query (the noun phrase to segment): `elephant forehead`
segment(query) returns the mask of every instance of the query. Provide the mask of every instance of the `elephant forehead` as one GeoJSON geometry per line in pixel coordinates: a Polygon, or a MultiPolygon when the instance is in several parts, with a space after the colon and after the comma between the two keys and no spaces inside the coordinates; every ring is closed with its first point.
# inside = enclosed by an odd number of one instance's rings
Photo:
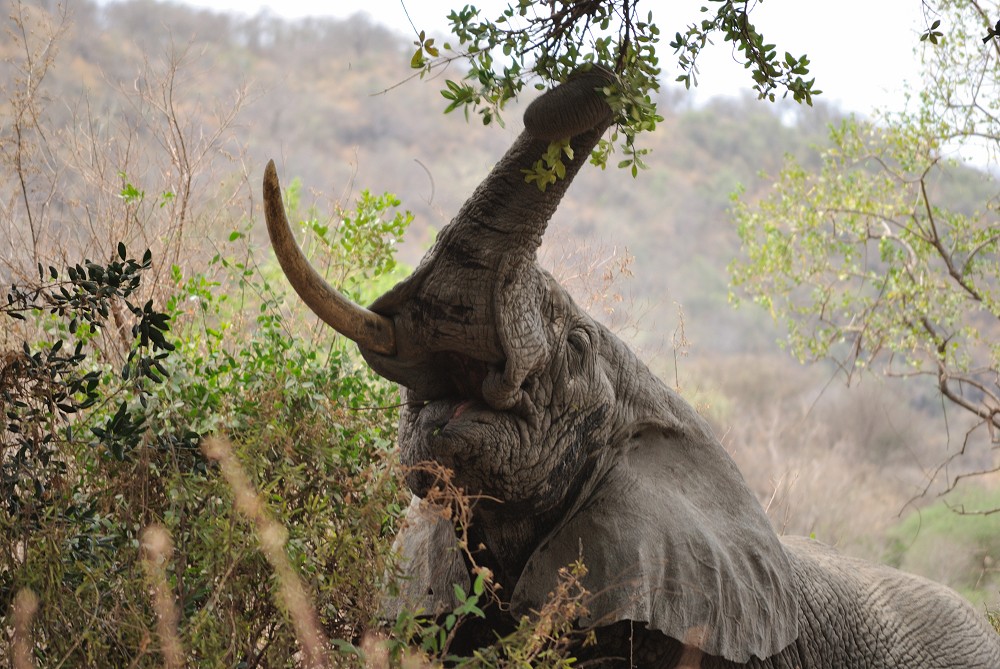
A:
{"type": "Polygon", "coordinates": [[[453,352],[485,361],[497,362],[503,359],[496,327],[492,317],[492,310],[474,296],[463,294],[454,299],[420,295],[409,302],[405,311],[396,317],[397,326],[410,337],[410,342],[426,353],[453,352]]]}
{"type": "Polygon", "coordinates": [[[487,270],[469,269],[451,252],[436,255],[434,267],[419,276],[419,284],[405,291],[406,301],[392,309],[396,323],[419,348],[429,352],[453,351],[491,362],[525,354],[518,342],[529,341],[537,345],[536,339],[547,337],[547,319],[541,316],[549,302],[539,268],[523,259],[506,259],[497,267],[487,270]]]}

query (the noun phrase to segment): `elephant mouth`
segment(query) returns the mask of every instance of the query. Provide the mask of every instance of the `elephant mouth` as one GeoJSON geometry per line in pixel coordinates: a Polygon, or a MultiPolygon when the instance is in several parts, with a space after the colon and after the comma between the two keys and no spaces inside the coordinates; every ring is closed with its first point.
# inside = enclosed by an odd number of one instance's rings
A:
{"type": "Polygon", "coordinates": [[[526,508],[520,503],[545,484],[531,480],[531,476],[542,476],[544,467],[538,467],[538,449],[534,447],[538,421],[536,404],[541,399],[532,395],[538,386],[536,377],[531,376],[522,389],[526,401],[512,406],[503,406],[490,401],[489,385],[502,376],[505,363],[481,361],[463,354],[450,352],[435,354],[427,359],[432,363],[423,392],[404,386],[405,403],[401,415],[399,446],[402,464],[409,469],[406,475],[407,485],[414,494],[423,497],[440,484],[440,466],[452,471],[454,485],[483,503],[487,500],[501,501],[512,514],[526,508]]]}
{"type": "Polygon", "coordinates": [[[438,355],[438,362],[439,368],[448,379],[455,390],[455,396],[469,400],[484,400],[483,386],[487,378],[493,371],[490,364],[459,353],[447,352],[438,355]]]}
{"type": "Polygon", "coordinates": [[[495,406],[484,389],[493,377],[503,373],[504,363],[485,362],[457,352],[440,352],[432,356],[430,367],[433,371],[433,382],[424,385],[425,390],[434,389],[427,392],[421,392],[412,387],[407,387],[407,405],[412,416],[427,436],[436,437],[458,436],[463,432],[462,423],[494,423],[503,415],[514,419],[525,418],[520,407],[495,406]]]}
{"type": "Polygon", "coordinates": [[[442,400],[474,400],[498,412],[510,411],[513,404],[504,401],[496,392],[489,392],[489,387],[499,385],[504,377],[507,362],[506,358],[484,360],[454,351],[441,351],[429,354],[402,385],[408,389],[411,403],[424,403],[442,400]]]}
{"type": "Polygon", "coordinates": [[[441,434],[450,428],[456,427],[458,423],[464,420],[472,420],[492,411],[487,405],[475,399],[457,398],[446,398],[420,404],[417,409],[417,417],[424,427],[424,431],[436,436],[441,434]]]}
{"type": "Polygon", "coordinates": [[[473,404],[473,400],[463,400],[456,406],[449,420],[449,421],[456,420],[461,417],[462,413],[464,413],[467,408],[473,404]]]}
{"type": "Polygon", "coordinates": [[[419,414],[428,413],[425,417],[434,430],[441,431],[447,424],[459,419],[471,409],[476,413],[485,410],[500,410],[495,407],[491,407],[484,398],[483,387],[493,370],[494,365],[453,351],[435,354],[432,365],[438,377],[432,385],[439,391],[428,397],[411,396],[409,404],[419,414]]]}

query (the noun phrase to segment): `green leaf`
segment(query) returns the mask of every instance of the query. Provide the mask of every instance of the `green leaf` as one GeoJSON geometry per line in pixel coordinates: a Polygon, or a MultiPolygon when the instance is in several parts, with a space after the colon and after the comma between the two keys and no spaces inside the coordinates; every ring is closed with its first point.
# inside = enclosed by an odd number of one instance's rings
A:
{"type": "Polygon", "coordinates": [[[423,52],[422,48],[418,48],[413,54],[410,61],[410,65],[411,69],[419,69],[423,67],[424,63],[423,52]]]}
{"type": "Polygon", "coordinates": [[[453,590],[454,596],[456,600],[462,603],[466,602],[468,596],[459,584],[453,584],[453,590]]]}

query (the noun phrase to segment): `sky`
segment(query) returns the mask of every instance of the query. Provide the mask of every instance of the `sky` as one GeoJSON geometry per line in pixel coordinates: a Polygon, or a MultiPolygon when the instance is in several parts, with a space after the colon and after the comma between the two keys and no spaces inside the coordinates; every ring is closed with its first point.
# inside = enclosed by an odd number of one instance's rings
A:
{"type": "MultiPolygon", "coordinates": [[[[822,98],[839,106],[843,110],[869,114],[876,109],[899,110],[904,106],[904,82],[919,84],[918,58],[913,51],[925,23],[920,0],[769,0],[754,7],[750,19],[769,42],[776,44],[780,55],[787,50],[797,57],[805,53],[811,58],[811,75],[816,77],[816,88],[823,90],[822,98]]],[[[358,12],[368,13],[373,19],[404,35],[414,35],[407,13],[415,26],[429,33],[447,34],[447,13],[469,2],[493,19],[509,4],[504,0],[405,0],[406,12],[400,0],[182,0],[188,4],[223,11],[252,15],[265,10],[290,19],[308,16],[346,17],[358,12]]],[[[734,62],[731,44],[720,41],[699,59],[700,79],[696,100],[751,89],[749,72],[734,62]]],[[[702,17],[699,10],[708,0],[646,0],[639,5],[640,12],[650,10],[661,29],[660,60],[667,80],[673,80],[679,73],[668,44],[673,34],[702,17]]]]}

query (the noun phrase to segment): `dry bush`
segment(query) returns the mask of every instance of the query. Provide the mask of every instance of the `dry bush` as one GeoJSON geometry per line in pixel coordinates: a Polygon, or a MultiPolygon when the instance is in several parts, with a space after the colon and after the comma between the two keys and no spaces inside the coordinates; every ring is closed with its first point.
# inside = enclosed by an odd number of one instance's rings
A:
{"type": "Polygon", "coordinates": [[[55,15],[17,0],[11,3],[5,66],[11,76],[2,78],[0,97],[7,102],[0,110],[0,184],[0,275],[6,283],[37,280],[37,266],[63,266],[89,258],[101,263],[115,257],[118,242],[131,248],[152,250],[155,266],[146,296],[162,301],[171,288],[171,268],[178,265],[184,273],[201,266],[215,252],[210,240],[223,224],[238,219],[251,190],[246,178],[243,151],[234,134],[236,118],[249,98],[246,88],[234,89],[224,105],[192,96],[202,64],[190,47],[174,46],[161,59],[136,61],[129,77],[70,84],[60,77],[57,100],[48,89],[56,68],[71,67],[59,59],[60,43],[74,27],[65,4],[55,15]]]}
{"type": "MultiPolygon", "coordinates": [[[[948,507],[959,505],[974,491],[971,485],[937,499],[946,487],[937,485],[935,463],[939,461],[949,432],[923,410],[920,395],[905,395],[894,385],[874,381],[850,390],[833,384],[815,368],[803,368],[781,359],[739,357],[712,366],[704,376],[719,379],[709,417],[780,534],[812,535],[851,554],[889,563],[953,586],[974,601],[996,602],[994,561],[1000,560],[995,545],[983,537],[995,534],[991,517],[961,517],[948,507]]],[[[995,499],[995,484],[988,486],[976,499],[995,499]]],[[[969,510],[989,508],[989,503],[969,504],[969,510]]],[[[961,465],[976,466],[974,459],[966,458],[961,465]]]]}
{"type": "Polygon", "coordinates": [[[635,259],[626,248],[620,248],[607,242],[595,243],[550,230],[540,250],[539,261],[571,295],[581,308],[592,313],[616,333],[620,333],[624,330],[634,331],[638,319],[633,315],[635,304],[630,291],[629,282],[633,276],[632,267],[635,259]]]}
{"type": "Polygon", "coordinates": [[[884,532],[893,524],[906,499],[903,487],[888,477],[877,466],[857,458],[857,444],[833,440],[826,424],[809,420],[808,407],[775,407],[771,410],[732,425],[726,435],[725,443],[750,485],[764,505],[776,529],[783,534],[814,535],[825,542],[840,546],[850,552],[877,559],[881,552],[884,532]]]}
{"type": "MultiPolygon", "coordinates": [[[[633,273],[635,257],[628,249],[608,241],[570,235],[557,229],[550,229],[539,251],[539,263],[563,286],[578,305],[628,344],[640,357],[655,361],[665,348],[664,336],[651,329],[650,316],[662,306],[658,301],[638,299],[634,292],[636,278],[633,273]]],[[[683,320],[679,305],[675,305],[683,320]]]]}

